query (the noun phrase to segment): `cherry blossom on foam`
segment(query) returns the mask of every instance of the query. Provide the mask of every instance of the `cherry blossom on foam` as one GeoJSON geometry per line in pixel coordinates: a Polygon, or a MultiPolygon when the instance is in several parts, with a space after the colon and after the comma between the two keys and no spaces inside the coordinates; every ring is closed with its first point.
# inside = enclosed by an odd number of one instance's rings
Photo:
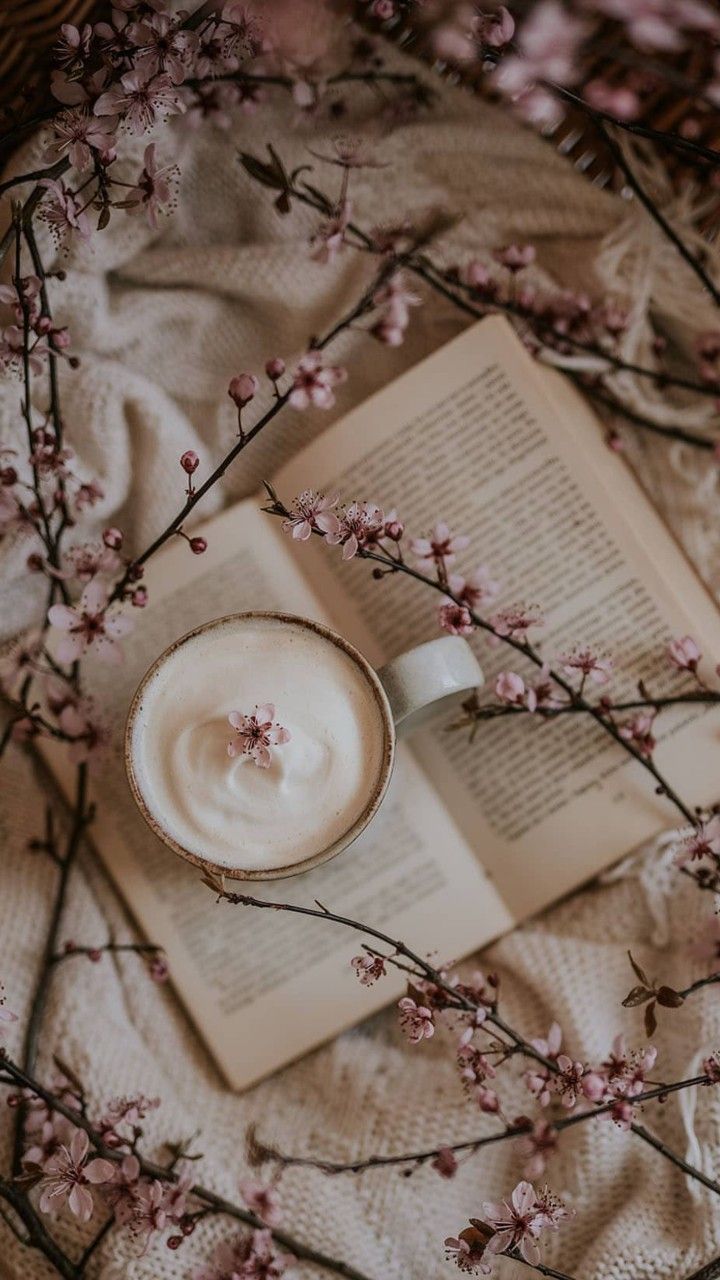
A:
{"type": "Polygon", "coordinates": [[[227,754],[232,757],[243,755],[249,757],[257,767],[267,768],[271,763],[271,748],[283,745],[289,741],[291,736],[290,731],[275,721],[275,704],[268,703],[256,706],[254,714],[248,715],[238,711],[232,711],[228,716],[228,722],[235,731],[236,735],[227,745],[227,754]]]}
{"type": "Polygon", "coordinates": [[[76,1130],[68,1146],[61,1146],[58,1152],[48,1160],[41,1184],[40,1209],[42,1213],[51,1213],[66,1205],[81,1222],[87,1222],[92,1217],[94,1206],[91,1186],[110,1182],[114,1174],[114,1166],[110,1161],[99,1158],[87,1160],[89,1145],[88,1135],[83,1130],[76,1130]]]}
{"type": "Polygon", "coordinates": [[[58,662],[71,663],[79,659],[91,648],[105,661],[117,664],[122,661],[122,650],[116,641],[132,629],[132,619],[115,611],[108,611],[108,593],[106,587],[95,578],[88,583],[83,592],[78,605],[74,607],[56,603],[48,610],[48,618],[53,628],[61,633],[55,652],[58,662]]]}

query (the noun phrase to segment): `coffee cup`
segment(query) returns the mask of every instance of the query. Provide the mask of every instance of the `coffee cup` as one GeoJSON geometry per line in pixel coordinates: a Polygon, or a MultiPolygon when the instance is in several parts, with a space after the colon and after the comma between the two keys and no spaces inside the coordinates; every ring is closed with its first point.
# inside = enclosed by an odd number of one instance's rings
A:
{"type": "Polygon", "coordinates": [[[130,707],[125,738],[125,762],[131,790],[145,820],[170,849],[197,866],[230,879],[260,881],[292,876],[322,864],[349,846],[371,822],[385,796],[393,768],[397,736],[416,727],[483,683],[482,671],[468,643],[459,636],[443,636],[410,649],[376,671],[352,644],[323,624],[282,612],[249,612],[216,619],[185,634],[160,655],[143,678],[130,707]]]}

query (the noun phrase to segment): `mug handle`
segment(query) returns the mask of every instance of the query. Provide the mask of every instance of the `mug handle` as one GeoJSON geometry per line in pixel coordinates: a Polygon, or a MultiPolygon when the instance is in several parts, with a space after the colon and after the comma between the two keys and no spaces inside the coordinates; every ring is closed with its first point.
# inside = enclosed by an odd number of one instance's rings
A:
{"type": "Polygon", "coordinates": [[[484,681],[483,672],[474,653],[465,639],[459,636],[444,636],[423,643],[401,654],[380,668],[377,673],[388,699],[396,727],[404,732],[419,727],[438,713],[458,703],[462,696],[482,685],[484,681]]]}

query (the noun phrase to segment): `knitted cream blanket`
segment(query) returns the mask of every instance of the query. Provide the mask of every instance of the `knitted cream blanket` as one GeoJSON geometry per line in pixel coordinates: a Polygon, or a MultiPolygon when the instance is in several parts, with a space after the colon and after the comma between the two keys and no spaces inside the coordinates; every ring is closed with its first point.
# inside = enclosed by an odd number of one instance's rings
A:
{"type": "MultiPolygon", "coordinates": [[[[69,326],[82,366],[61,376],[67,434],[85,472],[100,479],[105,495],[80,535],[92,535],[111,522],[128,531],[132,548],[144,546],[175,510],[181,495],[177,456],[187,448],[218,457],[233,434],[233,411],[224,391],[231,373],[260,368],[271,353],[293,358],[358,296],[371,266],[348,249],[326,267],[309,260],[308,240],[317,220],[300,210],[281,220],[266,192],[252,186],[235,159],[239,147],[260,151],[271,140],[292,165],[327,147],[327,134],[312,125],[295,126],[286,100],[235,121],[230,132],[174,126],[158,138],[161,156],[174,149],[183,173],[178,208],[157,234],[120,212],[89,247],[79,246],[64,263],[68,279],[53,289],[57,318],[69,326]]],[[[441,1036],[417,1048],[403,1043],[392,1011],[376,1018],[239,1098],[225,1089],[170,991],[148,982],[135,957],[119,956],[96,965],[77,960],[59,970],[44,1034],[43,1070],[56,1049],[102,1098],[141,1090],[164,1100],[146,1124],[147,1142],[201,1132],[203,1183],[233,1196],[245,1167],[242,1139],[249,1121],[287,1150],[342,1159],[462,1139],[492,1126],[462,1098],[450,1046],[441,1036]]],[[[544,143],[501,111],[445,89],[432,111],[383,137],[377,154],[389,167],[358,171],[351,186],[355,215],[369,226],[440,207],[458,215],[438,249],[448,263],[516,239],[536,242],[544,274],[564,284],[633,299],[638,315],[626,339],[627,355],[647,356],[646,312],[672,314],[679,343],[692,303],[694,328],[712,327],[691,281],[640,211],[590,186],[544,143]]],[[[642,1044],[637,1013],[619,1005],[631,984],[627,948],[667,982],[685,985],[694,973],[685,948],[713,905],[672,870],[661,844],[601,885],[587,890],[496,944],[479,963],[500,973],[506,1018],[531,1035],[543,1034],[557,1016],[575,1056],[598,1060],[620,1029],[642,1044]]],[[[547,1261],[583,1280],[676,1280],[720,1252],[720,1208],[716,1199],[631,1135],[602,1119],[568,1132],[548,1172],[549,1182],[577,1212],[547,1252],[547,1261]]],[[[355,1263],[376,1280],[422,1280],[451,1273],[441,1244],[489,1199],[510,1191],[521,1163],[512,1143],[467,1161],[451,1183],[424,1168],[408,1180],[391,1171],[334,1179],[295,1169],[282,1180],[286,1226],[306,1242],[355,1263]]],[[[46,782],[15,747],[5,760],[0,812],[4,847],[0,893],[0,972],[12,1008],[22,1015],[32,989],[53,887],[53,871],[25,845],[38,831],[46,782]]],[[[716,481],[699,455],[651,439],[629,447],[646,483],[711,586],[720,587],[712,502],[716,481]]],[[[333,353],[351,372],[333,413],[342,413],[457,332],[464,320],[446,303],[430,297],[415,313],[406,345],[391,351],[350,332],[333,353]]],[[[177,1254],[160,1245],[140,1260],[118,1231],[99,1252],[90,1274],[107,1280],[185,1278],[231,1225],[221,1220],[204,1225],[177,1254]]],[[[701,1090],[698,1097],[648,1110],[644,1122],[713,1177],[720,1177],[718,1091],[701,1090]]],[[[699,1058],[720,1043],[720,1010],[710,988],[661,1024],[658,1079],[694,1074],[699,1058]]],[[[327,426],[332,414],[281,415],[229,472],[215,503],[248,495],[281,460],[327,426]]],[[[66,929],[79,941],[134,935],[121,905],[88,851],[71,889],[66,929]]],[[[23,568],[28,546],[1,544],[3,636],[31,623],[41,602],[23,568]]],[[[23,1250],[0,1224],[0,1274],[18,1280],[49,1275],[43,1260],[23,1250]]],[[[18,385],[0,388],[0,440],[12,442],[18,417],[18,385]]],[[[633,402],[670,421],[673,412],[651,388],[627,384],[633,402]]],[[[371,125],[370,96],[359,93],[349,127],[371,125]]],[[[35,168],[41,149],[35,141],[12,168],[35,168]]],[[[508,1103],[509,1116],[528,1107],[520,1087],[508,1103]]],[[[1,1159],[7,1163],[9,1112],[4,1112],[1,1159]]],[[[338,172],[326,167],[317,178],[331,190],[338,172]]],[[[18,1041],[20,1023],[7,1036],[11,1051],[18,1041]]],[[[685,419],[702,426],[705,407],[685,419]]],[[[497,1270],[510,1276],[517,1267],[503,1260],[497,1270]]]]}

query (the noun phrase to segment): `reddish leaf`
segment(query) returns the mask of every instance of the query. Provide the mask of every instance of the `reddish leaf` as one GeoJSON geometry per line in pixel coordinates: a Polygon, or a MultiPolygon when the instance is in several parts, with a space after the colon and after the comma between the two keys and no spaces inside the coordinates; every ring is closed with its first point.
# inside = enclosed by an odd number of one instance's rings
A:
{"type": "Polygon", "coordinates": [[[632,988],[622,1002],[623,1007],[628,1008],[636,1007],[645,1003],[649,1000],[653,998],[654,994],[653,990],[643,985],[639,985],[632,988]]]}
{"type": "Polygon", "coordinates": [[[661,986],[657,992],[657,1001],[661,1006],[669,1008],[676,1008],[681,1006],[684,1002],[685,997],[680,993],[672,988],[667,986],[661,986]]]}
{"type": "Polygon", "coordinates": [[[631,952],[628,950],[628,957],[634,972],[640,983],[647,987],[651,987],[652,985],[649,978],[641,967],[634,959],[631,952]]]}
{"type": "Polygon", "coordinates": [[[655,1000],[646,1006],[644,1018],[645,1031],[648,1038],[652,1038],[657,1027],[657,1021],[655,1013],[655,1000]]]}

